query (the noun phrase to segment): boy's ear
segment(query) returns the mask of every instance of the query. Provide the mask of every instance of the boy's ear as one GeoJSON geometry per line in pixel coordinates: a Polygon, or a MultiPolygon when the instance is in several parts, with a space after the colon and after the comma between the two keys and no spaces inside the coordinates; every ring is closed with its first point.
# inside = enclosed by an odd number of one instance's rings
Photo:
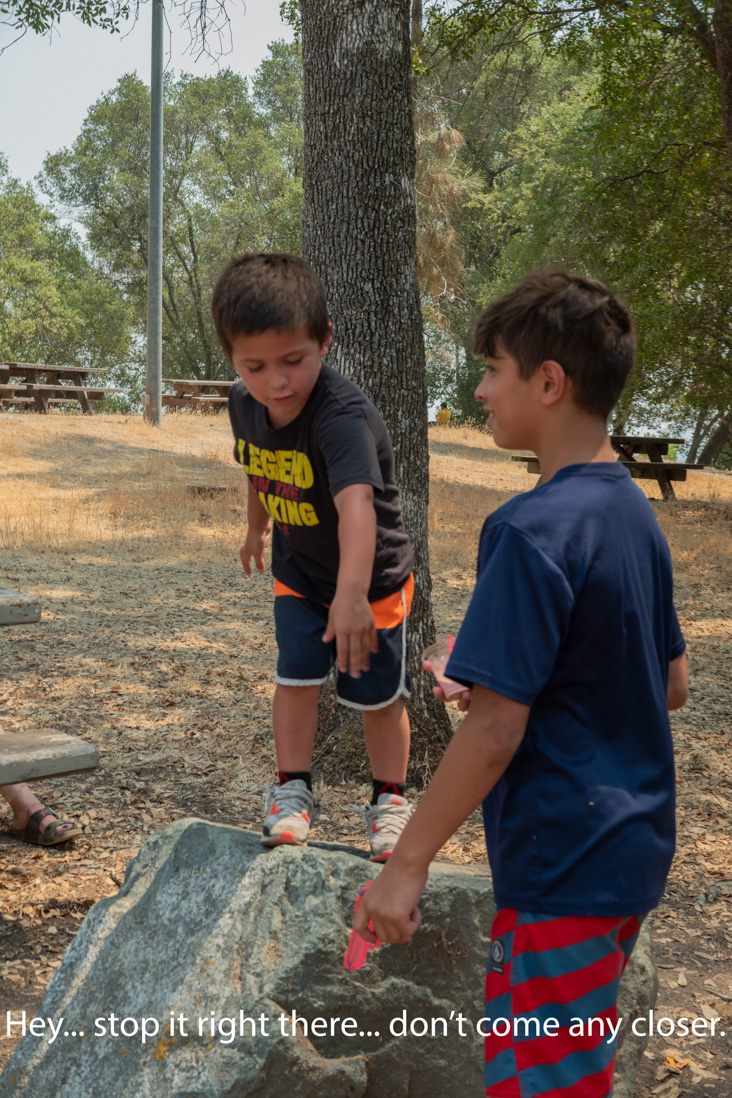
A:
{"type": "Polygon", "coordinates": [[[544,360],[537,370],[541,387],[541,402],[545,407],[550,407],[557,403],[564,395],[567,390],[569,380],[561,364],[554,360],[544,360]]]}
{"type": "Polygon", "coordinates": [[[321,353],[320,351],[321,358],[326,355],[330,345],[332,337],[333,325],[329,320],[327,332],[321,347],[321,353]]]}

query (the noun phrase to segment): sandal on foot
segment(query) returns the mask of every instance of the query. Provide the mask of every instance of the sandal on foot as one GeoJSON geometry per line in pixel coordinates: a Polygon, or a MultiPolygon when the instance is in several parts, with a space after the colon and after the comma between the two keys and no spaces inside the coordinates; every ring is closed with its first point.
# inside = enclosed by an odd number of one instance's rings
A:
{"type": "Polygon", "coordinates": [[[58,819],[57,815],[51,808],[45,807],[30,815],[25,828],[13,831],[14,836],[20,840],[34,845],[49,846],[59,844],[83,835],[82,829],[70,821],[58,819]],[[49,816],[53,817],[53,821],[41,832],[40,828],[41,821],[49,816]],[[66,831],[58,831],[64,824],[72,824],[66,831]]]}

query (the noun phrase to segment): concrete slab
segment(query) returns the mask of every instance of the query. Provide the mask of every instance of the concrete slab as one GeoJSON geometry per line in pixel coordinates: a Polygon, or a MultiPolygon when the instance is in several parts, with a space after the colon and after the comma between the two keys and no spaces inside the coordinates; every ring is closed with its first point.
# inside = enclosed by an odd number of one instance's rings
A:
{"type": "Polygon", "coordinates": [[[32,782],[40,778],[53,777],[93,770],[99,764],[99,752],[94,746],[76,737],[48,728],[44,728],[30,732],[0,734],[0,785],[22,782],[32,782]]]}
{"type": "Polygon", "coordinates": [[[38,599],[10,590],[0,588],[0,625],[14,625],[38,622],[41,616],[41,607],[38,599]]]}

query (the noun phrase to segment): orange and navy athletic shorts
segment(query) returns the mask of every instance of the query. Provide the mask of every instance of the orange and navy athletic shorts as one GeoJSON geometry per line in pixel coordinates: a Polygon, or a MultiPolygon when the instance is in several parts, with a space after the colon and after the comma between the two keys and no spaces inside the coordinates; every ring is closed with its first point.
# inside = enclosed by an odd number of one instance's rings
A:
{"type": "Polygon", "coordinates": [[[485,1085],[488,1098],[608,1098],[612,1093],[618,1024],[617,999],[620,978],[637,939],[643,916],[605,917],[534,914],[501,907],[493,922],[486,982],[486,1014],[479,1030],[485,1038],[485,1085]]]}
{"type": "MultiPolygon", "coordinates": [[[[337,700],[348,707],[364,710],[384,708],[401,696],[409,697],[407,621],[413,594],[414,582],[411,574],[400,591],[370,604],[374,615],[378,641],[378,652],[370,654],[370,669],[356,678],[339,671],[337,681],[337,700]]],[[[275,625],[278,653],[275,681],[283,685],[303,686],[323,684],[336,659],[336,643],[323,643],[322,638],[328,619],[329,607],[298,594],[275,579],[275,625]]]]}

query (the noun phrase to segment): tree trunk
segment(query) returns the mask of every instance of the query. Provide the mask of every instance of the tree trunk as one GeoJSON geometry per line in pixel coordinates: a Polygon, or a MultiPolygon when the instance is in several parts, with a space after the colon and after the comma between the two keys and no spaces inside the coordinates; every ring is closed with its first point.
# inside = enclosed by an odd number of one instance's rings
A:
{"type": "Polygon", "coordinates": [[[711,415],[708,408],[699,411],[697,417],[687,455],[685,460],[690,463],[695,463],[697,460],[697,455],[702,442],[707,434],[713,427],[720,417],[720,413],[713,412],[711,415]]]}
{"type": "Polygon", "coordinates": [[[719,82],[719,91],[722,117],[728,153],[732,161],[732,0],[717,0],[714,7],[712,22],[716,60],[716,69],[719,82]]]}
{"type": "Polygon", "coordinates": [[[411,95],[410,0],[301,0],[304,83],[304,185],[303,252],[324,281],[335,330],[328,361],[358,384],[382,412],[394,444],[397,476],[406,524],[415,552],[415,595],[410,623],[412,691],[413,767],[422,778],[437,762],[450,734],[446,711],[431,695],[432,679],[421,670],[421,652],[434,638],[428,546],[428,502],[429,490],[425,361],[416,262],[415,153],[411,95]]]}
{"type": "Polygon", "coordinates": [[[714,465],[732,436],[732,408],[730,408],[722,418],[703,448],[698,460],[702,465],[714,465]]]}
{"type": "Polygon", "coordinates": [[[613,420],[610,429],[611,434],[621,436],[625,434],[632,404],[632,398],[626,393],[624,393],[613,410],[613,420]]]}

